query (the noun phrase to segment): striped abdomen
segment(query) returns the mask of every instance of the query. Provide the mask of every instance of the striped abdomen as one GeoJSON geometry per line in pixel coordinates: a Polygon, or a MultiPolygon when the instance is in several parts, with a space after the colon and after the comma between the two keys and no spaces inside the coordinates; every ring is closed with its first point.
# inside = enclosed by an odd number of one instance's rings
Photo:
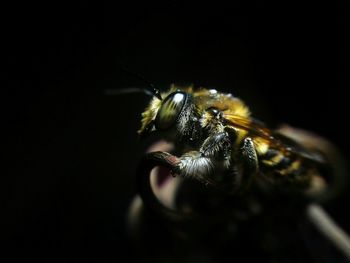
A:
{"type": "Polygon", "coordinates": [[[259,157],[259,161],[260,169],[265,174],[272,177],[272,179],[293,182],[298,183],[302,182],[304,183],[309,180],[309,176],[307,170],[303,161],[301,157],[295,154],[291,153],[287,155],[281,151],[271,148],[259,157]]]}

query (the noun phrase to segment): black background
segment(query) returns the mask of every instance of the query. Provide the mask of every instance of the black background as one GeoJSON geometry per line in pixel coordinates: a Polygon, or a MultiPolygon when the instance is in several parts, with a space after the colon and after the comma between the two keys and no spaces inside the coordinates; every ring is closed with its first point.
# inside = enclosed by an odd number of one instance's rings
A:
{"type": "MultiPolygon", "coordinates": [[[[316,15],[309,12],[294,11],[287,15],[276,15],[272,5],[259,5],[242,12],[238,3],[231,8],[218,8],[212,5],[193,7],[173,2],[161,5],[131,4],[127,8],[103,3],[34,3],[9,6],[3,9],[2,38],[5,88],[1,91],[2,118],[4,166],[1,187],[4,203],[2,211],[4,238],[14,251],[11,255],[13,259],[36,260],[59,262],[91,259],[108,262],[127,259],[130,251],[125,238],[125,212],[132,197],[135,193],[134,174],[143,149],[136,135],[140,119],[140,114],[149,99],[142,95],[104,96],[104,90],[146,85],[142,81],[120,70],[126,68],[145,77],[163,90],[171,83],[189,83],[231,92],[245,101],[252,109],[254,116],[265,121],[273,127],[279,123],[286,123],[313,131],[331,140],[348,156],[349,139],[347,126],[349,101],[346,92],[349,82],[349,42],[344,13],[316,15]]],[[[349,198],[345,196],[329,207],[329,211],[343,227],[350,230],[346,213],[349,198]]]]}

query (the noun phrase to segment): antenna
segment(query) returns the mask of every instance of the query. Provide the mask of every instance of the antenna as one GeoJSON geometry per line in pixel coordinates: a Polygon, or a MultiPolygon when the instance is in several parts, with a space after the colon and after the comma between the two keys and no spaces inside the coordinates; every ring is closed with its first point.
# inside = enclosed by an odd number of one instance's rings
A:
{"type": "Polygon", "coordinates": [[[111,96],[118,95],[128,94],[135,93],[143,93],[150,96],[156,96],[159,100],[159,97],[152,91],[147,88],[141,87],[127,87],[129,88],[117,89],[108,89],[104,91],[105,95],[111,96]]]}
{"type": "Polygon", "coordinates": [[[148,95],[154,96],[160,100],[162,100],[161,94],[159,90],[150,82],[140,75],[127,69],[124,67],[120,67],[121,70],[134,77],[144,82],[147,86],[147,88],[135,87],[131,87],[123,89],[116,90],[110,89],[106,90],[105,93],[107,95],[116,95],[134,93],[144,93],[148,95]]]}

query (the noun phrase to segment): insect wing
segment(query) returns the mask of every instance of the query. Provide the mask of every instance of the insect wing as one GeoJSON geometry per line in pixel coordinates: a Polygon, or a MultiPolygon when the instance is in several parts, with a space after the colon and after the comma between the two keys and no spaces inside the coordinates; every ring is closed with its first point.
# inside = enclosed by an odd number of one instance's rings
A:
{"type": "Polygon", "coordinates": [[[223,116],[226,121],[233,127],[247,131],[252,138],[259,138],[263,139],[268,143],[270,147],[277,149],[283,152],[288,152],[299,156],[306,160],[313,162],[320,163],[324,163],[321,157],[312,153],[305,148],[301,145],[292,139],[280,133],[273,132],[268,128],[261,122],[257,120],[250,118],[242,118],[244,117],[224,113],[223,116]]]}

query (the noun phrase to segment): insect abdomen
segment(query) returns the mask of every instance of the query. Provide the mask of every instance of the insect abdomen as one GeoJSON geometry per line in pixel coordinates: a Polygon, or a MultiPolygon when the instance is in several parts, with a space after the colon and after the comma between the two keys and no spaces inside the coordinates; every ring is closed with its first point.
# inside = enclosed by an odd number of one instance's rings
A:
{"type": "Polygon", "coordinates": [[[260,164],[265,170],[269,170],[280,175],[300,175],[302,171],[303,167],[302,166],[302,162],[298,156],[292,155],[286,156],[283,152],[273,149],[268,149],[265,154],[263,154],[260,158],[260,164]]]}

